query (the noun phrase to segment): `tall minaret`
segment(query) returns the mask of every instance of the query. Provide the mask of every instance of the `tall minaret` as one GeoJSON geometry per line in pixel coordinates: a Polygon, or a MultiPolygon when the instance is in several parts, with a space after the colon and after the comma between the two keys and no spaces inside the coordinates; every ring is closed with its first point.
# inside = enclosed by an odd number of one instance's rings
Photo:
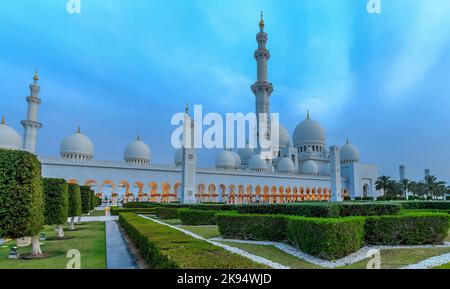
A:
{"type": "Polygon", "coordinates": [[[196,187],[196,168],[197,158],[194,141],[195,129],[194,122],[189,115],[189,111],[187,105],[186,108],[183,126],[183,134],[182,157],[182,183],[180,201],[181,204],[193,204],[197,202],[195,195],[196,187]]]}
{"type": "Polygon", "coordinates": [[[258,49],[255,51],[254,56],[257,62],[257,80],[255,84],[251,86],[252,91],[255,95],[256,101],[256,117],[258,118],[257,137],[258,145],[258,149],[260,152],[259,134],[261,130],[260,120],[267,122],[267,133],[266,138],[269,139],[270,135],[270,119],[269,115],[270,109],[269,99],[272,92],[273,92],[273,88],[272,84],[268,81],[267,64],[270,57],[270,53],[266,47],[268,36],[264,31],[264,27],[265,25],[262,12],[261,13],[261,19],[259,24],[260,30],[256,37],[258,45],[258,49]],[[264,113],[266,117],[261,119],[259,119],[261,113],[264,113]]]}
{"type": "Polygon", "coordinates": [[[37,71],[36,71],[33,78],[34,82],[29,86],[30,90],[30,95],[26,98],[28,105],[27,119],[21,122],[22,126],[24,127],[24,131],[23,150],[33,153],[35,153],[37,139],[37,135],[38,131],[42,126],[42,124],[38,122],[38,109],[41,102],[39,97],[40,87],[38,84],[38,80],[39,80],[37,71]]]}

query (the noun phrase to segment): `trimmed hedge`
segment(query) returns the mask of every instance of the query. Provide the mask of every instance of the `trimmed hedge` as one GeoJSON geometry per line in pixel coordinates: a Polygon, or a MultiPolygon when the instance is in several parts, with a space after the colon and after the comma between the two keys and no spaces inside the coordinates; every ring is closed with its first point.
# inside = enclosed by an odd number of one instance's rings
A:
{"type": "Polygon", "coordinates": [[[85,214],[89,213],[92,207],[92,195],[93,191],[91,190],[89,186],[80,186],[81,202],[81,210],[83,214],[85,214]]]}
{"type": "Polygon", "coordinates": [[[0,149],[0,236],[14,238],[19,238],[38,235],[44,224],[45,219],[44,214],[44,206],[43,183],[41,176],[41,165],[38,159],[32,154],[24,151],[0,149]]]}
{"type": "Polygon", "coordinates": [[[232,213],[219,213],[216,215],[218,228],[221,234],[224,238],[250,240],[260,240],[281,241],[286,240],[286,235],[288,219],[286,216],[280,215],[259,215],[249,214],[245,215],[231,212],[232,213]]]}
{"type": "Polygon", "coordinates": [[[45,224],[50,225],[61,225],[67,222],[68,214],[68,185],[65,179],[49,178],[44,178],[43,180],[45,200],[45,224]]]}
{"type": "Polygon", "coordinates": [[[263,265],[256,263],[245,257],[234,254],[227,251],[220,247],[211,244],[206,241],[196,239],[170,227],[156,223],[130,213],[122,213],[119,218],[119,223],[136,245],[151,268],[156,269],[268,269],[263,265]]]}
{"type": "Polygon", "coordinates": [[[306,203],[304,204],[282,205],[273,204],[271,205],[252,205],[238,206],[237,211],[243,214],[274,214],[291,215],[309,217],[314,217],[331,218],[336,217],[359,216],[384,215],[392,215],[400,213],[401,208],[400,204],[377,203],[306,203]]]}
{"type": "Polygon", "coordinates": [[[182,208],[184,209],[178,209],[178,216],[181,221],[183,225],[189,225],[193,226],[206,225],[215,225],[216,223],[216,215],[219,211],[205,210],[195,210],[187,208],[182,208]]]}
{"type": "Polygon", "coordinates": [[[446,210],[450,210],[450,202],[446,201],[410,201],[408,202],[402,202],[400,203],[403,208],[408,210],[423,209],[429,209],[446,210]]]}
{"type": "Polygon", "coordinates": [[[434,244],[442,244],[448,234],[449,222],[449,216],[445,213],[434,213],[418,212],[416,213],[406,213],[396,216],[385,216],[367,217],[365,225],[365,240],[367,244],[382,245],[411,245],[434,244]]]}
{"type": "Polygon", "coordinates": [[[155,212],[158,217],[162,219],[178,219],[178,209],[176,208],[171,208],[157,207],[156,209],[155,207],[155,212]]]}
{"type": "Polygon", "coordinates": [[[69,184],[68,187],[69,204],[68,211],[68,215],[69,217],[73,217],[80,216],[81,214],[81,197],[80,186],[77,184],[69,184]]]}
{"type": "Polygon", "coordinates": [[[152,208],[127,208],[111,207],[110,210],[110,214],[113,216],[117,216],[122,213],[126,213],[143,214],[155,214],[155,210],[152,208]]]}
{"type": "Polygon", "coordinates": [[[342,258],[358,250],[362,247],[364,236],[364,217],[334,218],[318,218],[290,217],[287,227],[287,236],[290,242],[301,251],[324,259],[331,260],[342,258]]]}

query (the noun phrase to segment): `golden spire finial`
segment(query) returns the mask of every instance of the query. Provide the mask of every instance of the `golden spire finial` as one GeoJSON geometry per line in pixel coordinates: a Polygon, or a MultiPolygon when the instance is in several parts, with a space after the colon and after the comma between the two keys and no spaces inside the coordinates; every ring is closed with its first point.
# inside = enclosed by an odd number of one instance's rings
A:
{"type": "Polygon", "coordinates": [[[136,140],[141,140],[140,134],[137,134],[137,136],[136,140]]]}
{"type": "Polygon", "coordinates": [[[262,32],[263,28],[264,30],[265,24],[263,17],[263,11],[261,11],[261,18],[259,24],[259,26],[262,32]]]}
{"type": "Polygon", "coordinates": [[[2,116],[1,124],[4,125],[5,125],[6,121],[5,123],[5,116],[2,116]]]}
{"type": "Polygon", "coordinates": [[[349,138],[347,136],[346,143],[347,144],[349,144],[349,138]]]}
{"type": "Polygon", "coordinates": [[[80,126],[78,126],[77,131],[78,134],[82,133],[81,132],[80,126]]]}
{"type": "Polygon", "coordinates": [[[308,108],[307,113],[307,119],[310,119],[310,111],[308,108]]]}
{"type": "Polygon", "coordinates": [[[33,79],[36,81],[40,80],[39,79],[38,75],[38,71],[36,68],[35,73],[33,79]]]}
{"type": "Polygon", "coordinates": [[[185,111],[186,114],[189,113],[189,107],[187,103],[186,102],[185,111]]]}

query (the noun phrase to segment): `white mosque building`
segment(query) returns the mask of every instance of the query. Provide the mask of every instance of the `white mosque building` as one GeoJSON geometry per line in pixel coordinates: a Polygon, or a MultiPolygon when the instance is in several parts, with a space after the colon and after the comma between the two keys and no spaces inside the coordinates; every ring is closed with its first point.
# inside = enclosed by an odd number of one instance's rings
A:
{"type": "MultiPolygon", "coordinates": [[[[199,203],[205,202],[242,203],[285,203],[305,201],[341,201],[343,197],[376,197],[380,194],[375,189],[375,182],[378,176],[378,168],[374,165],[361,163],[358,149],[347,141],[342,147],[334,146],[327,148],[325,131],[319,123],[311,118],[308,111],[306,119],[299,123],[291,137],[285,126],[279,125],[279,147],[276,158],[270,161],[263,159],[256,149],[222,150],[217,154],[214,168],[202,168],[197,166],[197,155],[195,149],[181,149],[174,151],[174,164],[152,164],[150,147],[139,136],[124,149],[124,161],[98,160],[94,158],[95,147],[91,140],[79,129],[61,142],[59,157],[37,156],[42,164],[42,173],[44,177],[64,178],[70,182],[91,186],[98,194],[114,201],[141,201],[199,203]]],[[[42,126],[38,121],[38,110],[40,103],[38,77],[37,72],[30,87],[31,95],[27,97],[28,109],[27,119],[21,122],[25,132],[22,137],[2,119],[0,126],[0,148],[24,150],[34,153],[37,142],[38,131],[42,126]]],[[[250,88],[255,95],[257,115],[270,112],[270,98],[273,88],[267,77],[267,63],[271,55],[266,46],[268,37],[264,30],[264,19],[260,20],[260,31],[257,35],[258,48],[255,53],[257,64],[257,82],[250,88]]],[[[186,117],[185,125],[192,125],[186,117]]]]}

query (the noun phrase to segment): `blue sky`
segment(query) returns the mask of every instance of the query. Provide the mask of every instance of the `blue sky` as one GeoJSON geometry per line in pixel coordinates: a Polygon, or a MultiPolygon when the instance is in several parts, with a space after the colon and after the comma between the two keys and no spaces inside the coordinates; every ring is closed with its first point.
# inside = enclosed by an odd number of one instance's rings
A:
{"type": "MultiPolygon", "coordinates": [[[[42,101],[40,120],[45,126],[39,133],[38,151],[40,155],[58,155],[60,141],[78,127],[95,142],[95,159],[121,159],[126,145],[139,133],[152,149],[154,163],[172,163],[174,150],[170,145],[170,120],[173,113],[183,110],[186,102],[190,104],[203,104],[205,112],[249,112],[254,110],[254,97],[249,89],[256,77],[256,66],[253,55],[260,11],[264,10],[270,50],[269,77],[275,88],[271,98],[271,111],[280,113],[281,122],[292,132],[297,124],[304,119],[307,109],[326,128],[328,144],[343,144],[347,138],[360,149],[363,161],[380,165],[380,173],[398,177],[398,164],[406,164],[409,178],[422,178],[424,168],[431,168],[432,173],[445,180],[450,181],[450,47],[450,2],[446,0],[382,0],[382,14],[367,14],[365,0],[279,0],[275,1],[201,0],[81,0],[82,14],[67,14],[65,0],[0,0],[0,113],[5,115],[9,124],[22,133],[19,121],[25,118],[28,89],[35,68],[39,69],[42,101]]],[[[214,165],[213,152],[200,152],[201,165],[214,165]]]]}

